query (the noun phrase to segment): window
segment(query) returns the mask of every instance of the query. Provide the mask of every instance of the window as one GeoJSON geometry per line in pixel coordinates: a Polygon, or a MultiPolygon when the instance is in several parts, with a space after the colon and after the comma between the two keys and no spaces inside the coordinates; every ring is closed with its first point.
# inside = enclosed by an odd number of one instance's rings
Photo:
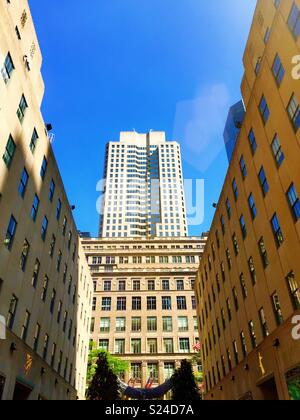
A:
{"type": "Polygon", "coordinates": [[[140,291],[140,281],[138,280],[134,280],[133,283],[133,291],[140,291]]]}
{"type": "Polygon", "coordinates": [[[223,235],[225,234],[225,221],[223,215],[222,215],[220,219],[221,227],[223,235]]]}
{"type": "Polygon", "coordinates": [[[45,334],[44,340],[43,351],[43,359],[46,359],[47,358],[48,350],[49,342],[49,338],[48,334],[45,334]]]}
{"type": "Polygon", "coordinates": [[[248,202],[251,214],[253,220],[255,219],[257,215],[257,211],[254,199],[253,194],[251,193],[248,199],[248,202]]]}
{"type": "Polygon", "coordinates": [[[272,70],[276,81],[277,85],[280,86],[284,77],[285,73],[285,71],[280,58],[278,54],[277,54],[274,61],[272,70]]]}
{"type": "Polygon", "coordinates": [[[277,246],[280,247],[284,241],[284,239],[280,225],[276,212],[271,220],[271,223],[277,246]]]}
{"type": "Polygon", "coordinates": [[[173,324],[172,317],[163,317],[163,331],[166,332],[172,332],[173,330],[173,324]]]}
{"type": "Polygon", "coordinates": [[[16,148],[16,146],[12,137],[10,135],[6,145],[5,151],[3,157],[3,159],[8,169],[9,168],[10,168],[15,152],[16,148]]]}
{"type": "Polygon", "coordinates": [[[186,298],[187,297],[182,296],[178,296],[177,299],[177,309],[180,310],[185,310],[187,309],[186,298]]]}
{"type": "Polygon", "coordinates": [[[287,197],[295,220],[297,222],[300,217],[300,203],[298,195],[295,187],[294,184],[292,184],[287,192],[287,197]]]}
{"type": "Polygon", "coordinates": [[[172,310],[172,304],[171,297],[162,297],[162,309],[165,310],[172,310]]]}
{"type": "Polygon", "coordinates": [[[142,365],[139,363],[132,363],[131,366],[131,376],[133,380],[136,380],[140,381],[142,377],[142,365]]]}
{"type": "Polygon", "coordinates": [[[141,330],[141,317],[133,317],[132,320],[132,331],[135,332],[140,332],[141,330]]]}
{"type": "Polygon", "coordinates": [[[231,208],[230,201],[227,197],[226,202],[226,207],[228,218],[230,219],[232,214],[232,210],[231,208]]]}
{"type": "Polygon", "coordinates": [[[245,357],[247,356],[247,347],[246,338],[244,332],[241,332],[240,335],[241,345],[244,358],[245,357]]]}
{"type": "Polygon", "coordinates": [[[186,317],[178,317],[178,331],[180,332],[184,332],[188,331],[188,318],[186,317]]]}
{"type": "Polygon", "coordinates": [[[56,291],[54,288],[51,296],[50,307],[50,313],[53,314],[54,310],[55,303],[56,297],[56,291]]]}
{"type": "Polygon", "coordinates": [[[38,212],[39,204],[40,202],[38,196],[35,194],[31,210],[31,219],[34,221],[36,221],[37,214],[38,212]]]}
{"type": "Polygon", "coordinates": [[[234,178],[232,185],[234,196],[236,201],[238,198],[238,189],[236,180],[234,178]]]}
{"type": "Polygon", "coordinates": [[[276,163],[278,167],[281,165],[284,160],[284,154],[282,151],[282,149],[278,135],[276,134],[272,143],[272,150],[276,163]]]}
{"type": "Polygon", "coordinates": [[[179,291],[183,291],[184,289],[184,281],[182,280],[177,280],[177,290],[179,291]]]}
{"type": "Polygon", "coordinates": [[[268,254],[267,253],[264,240],[265,239],[261,238],[258,244],[260,253],[262,260],[264,268],[266,268],[269,264],[268,254]]]}
{"type": "Polygon", "coordinates": [[[147,310],[155,310],[157,309],[156,298],[157,297],[147,297],[147,310]]]}
{"type": "Polygon", "coordinates": [[[288,20],[288,26],[292,34],[296,39],[299,37],[300,33],[300,13],[299,9],[295,3],[294,3],[291,10],[288,20]]]}
{"type": "Polygon", "coordinates": [[[141,354],[141,339],[131,339],[131,350],[132,354],[141,354]]]}
{"type": "Polygon", "coordinates": [[[41,178],[44,180],[46,174],[47,168],[48,163],[47,162],[46,158],[44,156],[42,163],[40,173],[41,178]]]}
{"type": "Polygon", "coordinates": [[[179,351],[182,353],[189,353],[190,351],[190,343],[188,338],[180,338],[179,341],[179,351]]]}
{"type": "Polygon", "coordinates": [[[31,283],[34,288],[36,288],[37,287],[38,279],[40,268],[40,261],[37,259],[36,259],[33,272],[32,279],[31,283]]]}
{"type": "Polygon", "coordinates": [[[287,111],[294,128],[295,131],[297,131],[300,125],[300,109],[298,101],[295,96],[295,94],[293,94],[288,105],[287,111]]]}
{"type": "Polygon", "coordinates": [[[21,197],[24,198],[28,182],[29,178],[28,172],[27,172],[26,168],[24,168],[22,173],[18,189],[18,191],[21,197]]]}
{"type": "Polygon", "coordinates": [[[236,234],[233,234],[232,240],[233,242],[234,251],[236,256],[238,256],[239,252],[239,248],[237,236],[236,234]]]}
{"type": "Polygon", "coordinates": [[[125,332],[126,328],[126,318],[122,317],[118,317],[120,318],[116,318],[116,332],[125,332]]]}
{"type": "Polygon", "coordinates": [[[264,168],[262,167],[259,173],[259,178],[262,190],[264,195],[266,195],[267,194],[269,190],[269,186],[267,180],[264,168]]]}
{"type": "Polygon", "coordinates": [[[148,317],[147,320],[147,329],[150,333],[151,332],[157,331],[157,318],[155,317],[148,317]]]}
{"type": "Polygon", "coordinates": [[[61,211],[62,205],[61,201],[59,198],[58,201],[56,211],[56,216],[57,222],[60,218],[61,211]]]}
{"type": "Polygon", "coordinates": [[[241,291],[242,289],[243,298],[246,299],[248,295],[246,284],[245,278],[243,273],[241,273],[240,277],[241,291]]]}
{"type": "Polygon", "coordinates": [[[147,376],[153,380],[156,384],[158,381],[158,364],[156,363],[148,363],[147,368],[147,376]]]}
{"type": "Polygon", "coordinates": [[[46,301],[47,293],[48,289],[49,279],[47,275],[45,275],[43,285],[41,296],[41,300],[44,302],[46,301]]]}
{"type": "Polygon", "coordinates": [[[250,145],[250,147],[253,155],[256,152],[257,148],[257,144],[255,135],[253,129],[251,129],[249,134],[248,137],[250,145]]]}
{"type": "Polygon", "coordinates": [[[163,339],[164,353],[165,353],[169,354],[174,353],[174,348],[173,339],[171,338],[166,338],[168,339],[163,339]]]}
{"type": "Polygon", "coordinates": [[[259,311],[259,316],[261,325],[264,338],[268,337],[269,335],[269,331],[265,315],[264,309],[262,307],[259,311]]]}
{"type": "Polygon", "coordinates": [[[53,234],[52,237],[50,244],[50,247],[49,254],[52,259],[54,252],[55,248],[56,238],[53,234]]]}
{"type": "Polygon", "coordinates": [[[18,299],[14,294],[10,302],[8,314],[7,319],[7,328],[11,330],[13,329],[13,327],[15,319],[18,303],[18,299]]]}
{"type": "Polygon", "coordinates": [[[147,352],[151,354],[156,354],[157,352],[157,339],[155,338],[149,338],[151,339],[147,339],[147,352]]]}
{"type": "Polygon", "coordinates": [[[240,168],[242,175],[243,178],[245,179],[247,175],[247,170],[245,161],[243,155],[240,160],[240,168]]]}
{"type": "Polygon", "coordinates": [[[103,298],[102,299],[102,311],[111,311],[111,298],[107,297],[103,298]]]}
{"type": "Polygon", "coordinates": [[[38,137],[39,139],[38,134],[35,128],[34,128],[33,132],[29,146],[30,149],[32,153],[34,153],[37,145],[38,137]]]}
{"type": "Polygon", "coordinates": [[[117,311],[125,311],[126,309],[126,297],[118,297],[117,300],[117,311]]]}
{"type": "Polygon", "coordinates": [[[118,290],[121,291],[125,291],[126,289],[126,282],[124,281],[119,281],[118,286],[118,290]]]}
{"type": "Polygon", "coordinates": [[[237,311],[239,310],[239,306],[238,295],[236,288],[234,287],[232,291],[233,292],[233,296],[235,308],[236,312],[237,311]]]}
{"type": "Polygon", "coordinates": [[[270,34],[271,32],[269,26],[266,30],[264,38],[264,43],[267,44],[270,38],[270,34]]]}
{"type": "Polygon", "coordinates": [[[240,225],[242,233],[243,238],[244,240],[247,236],[247,230],[245,220],[243,214],[240,218],[240,225]]]}
{"type": "Polygon", "coordinates": [[[12,214],[8,225],[5,241],[5,246],[9,249],[7,250],[11,250],[16,232],[17,227],[17,223],[16,220],[12,214]]]}
{"type": "Polygon", "coordinates": [[[59,273],[60,269],[62,260],[62,252],[63,251],[59,250],[57,258],[57,261],[56,268],[59,273]]]}
{"type": "Polygon", "coordinates": [[[141,310],[141,297],[133,297],[132,300],[132,310],[141,310]]]}
{"type": "Polygon", "coordinates": [[[48,227],[48,220],[46,216],[45,216],[43,220],[41,231],[41,236],[43,241],[45,241],[48,227]]]}
{"type": "Polygon", "coordinates": [[[36,325],[33,341],[33,349],[36,353],[38,350],[39,340],[40,336],[41,326],[38,324],[36,324],[36,325]]]}
{"type": "Polygon", "coordinates": [[[153,280],[148,280],[148,291],[154,291],[155,289],[155,281],[153,280]]]}
{"type": "Polygon", "coordinates": [[[254,350],[257,346],[257,341],[256,337],[254,324],[253,321],[250,321],[248,325],[249,327],[249,331],[252,347],[254,350]]]}
{"type": "Polygon", "coordinates": [[[14,69],[15,69],[10,53],[8,53],[5,59],[3,68],[1,70],[2,76],[5,83],[7,84],[9,80],[10,79],[14,69]]]}
{"type": "Polygon", "coordinates": [[[294,272],[291,272],[287,277],[287,281],[289,290],[291,297],[293,306],[295,310],[296,310],[300,309],[300,290],[297,281],[296,281],[294,272]]]}
{"type": "Polygon", "coordinates": [[[109,349],[109,340],[105,339],[100,339],[99,342],[99,349],[106,351],[110,350],[109,349]]]}
{"type": "Polygon", "coordinates": [[[253,257],[250,257],[248,261],[248,264],[251,277],[252,281],[252,284],[255,285],[256,283],[257,278],[256,275],[256,271],[253,257]]]}
{"type": "Polygon", "coordinates": [[[53,200],[55,189],[55,184],[53,180],[53,178],[50,183],[49,196],[49,201],[52,202],[53,200]]]}
{"type": "Polygon", "coordinates": [[[20,259],[20,267],[23,272],[25,271],[26,267],[26,265],[29,253],[30,246],[28,241],[25,239],[23,244],[22,251],[20,259]]]}
{"type": "Polygon", "coordinates": [[[125,354],[125,339],[116,339],[115,342],[115,353],[117,354],[121,354],[121,355],[125,354]]]}
{"type": "Polygon", "coordinates": [[[170,284],[169,280],[162,280],[162,288],[165,292],[166,291],[170,290],[170,284]]]}
{"type": "Polygon", "coordinates": [[[266,124],[269,118],[270,114],[270,113],[267,102],[264,96],[263,96],[260,102],[259,106],[259,110],[263,120],[264,124],[266,124]]]}
{"type": "Polygon", "coordinates": [[[276,292],[271,296],[273,307],[274,313],[277,325],[279,326],[283,324],[284,320],[282,313],[280,301],[277,292],[276,292]]]}
{"type": "Polygon", "coordinates": [[[27,103],[24,95],[22,95],[19,105],[18,109],[17,110],[17,115],[20,122],[22,123],[24,119],[26,110],[28,108],[28,104],[27,103]]]}
{"type": "Polygon", "coordinates": [[[104,291],[111,291],[111,282],[110,280],[106,280],[104,281],[104,285],[103,287],[104,291]]]}
{"type": "Polygon", "coordinates": [[[105,332],[106,333],[110,332],[110,318],[101,318],[100,321],[100,332],[103,333],[105,332]]]}

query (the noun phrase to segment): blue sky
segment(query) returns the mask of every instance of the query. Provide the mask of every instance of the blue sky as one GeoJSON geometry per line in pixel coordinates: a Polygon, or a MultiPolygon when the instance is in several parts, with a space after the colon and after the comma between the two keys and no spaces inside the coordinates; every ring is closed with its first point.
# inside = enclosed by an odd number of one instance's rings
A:
{"type": "Polygon", "coordinates": [[[255,0],[212,0],[208,2],[203,0],[55,0],[44,2],[40,0],[29,0],[43,55],[43,75],[46,87],[43,109],[44,120],[52,123],[55,136],[54,149],[70,202],[76,205],[75,216],[79,229],[97,234],[98,224],[96,183],[102,177],[105,145],[108,140],[117,140],[120,132],[135,129],[139,132],[146,132],[152,129],[166,132],[169,140],[177,140],[181,143],[185,179],[205,179],[205,216],[202,225],[190,227],[190,234],[198,235],[209,228],[213,215],[212,203],[217,201],[228,166],[222,135],[229,106],[240,99],[240,85],[243,73],[242,58],[255,6],[255,0]]]}

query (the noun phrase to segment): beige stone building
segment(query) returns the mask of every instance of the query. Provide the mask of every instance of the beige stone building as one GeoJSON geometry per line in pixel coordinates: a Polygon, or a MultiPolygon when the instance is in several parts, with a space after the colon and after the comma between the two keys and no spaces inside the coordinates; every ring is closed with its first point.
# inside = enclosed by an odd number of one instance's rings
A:
{"type": "Polygon", "coordinates": [[[92,283],[85,257],[82,251],[73,217],[51,146],[52,137],[48,132],[40,111],[44,88],[41,72],[42,57],[27,1],[0,1],[0,215],[0,335],[0,399],[72,399],[84,397],[92,296],[92,283]]]}
{"type": "Polygon", "coordinates": [[[300,381],[300,341],[296,326],[300,313],[300,206],[299,202],[300,184],[300,93],[299,70],[295,65],[299,60],[300,44],[300,0],[258,0],[256,10],[244,56],[245,74],[242,83],[242,91],[246,112],[226,177],[201,264],[196,289],[202,344],[202,354],[205,378],[207,399],[255,399],[260,400],[299,399],[300,381]]]}
{"type": "Polygon", "coordinates": [[[126,373],[124,379],[127,384],[131,379],[136,387],[144,387],[150,378],[154,386],[162,383],[171,376],[181,360],[195,356],[196,352],[193,348],[199,339],[194,288],[195,277],[205,243],[205,238],[157,238],[153,239],[115,238],[83,239],[83,247],[90,266],[94,283],[94,290],[91,332],[91,342],[97,347],[102,348],[129,362],[131,370],[126,373]]]}

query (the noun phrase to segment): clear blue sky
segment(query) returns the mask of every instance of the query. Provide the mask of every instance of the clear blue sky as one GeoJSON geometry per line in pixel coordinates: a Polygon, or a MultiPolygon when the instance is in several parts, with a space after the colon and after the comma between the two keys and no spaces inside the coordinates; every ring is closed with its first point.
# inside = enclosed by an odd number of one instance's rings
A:
{"type": "Polygon", "coordinates": [[[255,6],[255,0],[79,0],[29,0],[43,55],[43,73],[46,89],[43,105],[43,114],[46,121],[53,124],[55,136],[54,149],[69,198],[71,203],[76,205],[75,217],[79,229],[96,234],[98,226],[96,182],[103,176],[104,147],[108,140],[118,140],[120,131],[135,129],[140,132],[146,132],[151,129],[166,131],[168,139],[177,140],[181,143],[185,178],[205,180],[205,216],[203,224],[190,228],[190,234],[198,235],[209,228],[213,215],[212,203],[218,199],[228,165],[222,137],[228,107],[240,98],[240,84],[243,73],[242,58],[255,6]]]}

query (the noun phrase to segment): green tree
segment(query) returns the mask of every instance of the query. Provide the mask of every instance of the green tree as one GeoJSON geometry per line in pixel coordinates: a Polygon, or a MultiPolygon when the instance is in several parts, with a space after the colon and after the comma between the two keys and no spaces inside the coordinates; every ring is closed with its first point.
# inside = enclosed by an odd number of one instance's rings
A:
{"type": "Polygon", "coordinates": [[[96,371],[97,366],[97,362],[100,355],[105,355],[109,366],[113,373],[118,377],[122,376],[125,372],[129,371],[129,366],[128,362],[122,360],[101,349],[91,349],[89,355],[88,359],[87,380],[88,384],[91,382],[96,371]]]}
{"type": "Polygon", "coordinates": [[[118,378],[113,372],[110,367],[105,353],[100,353],[98,358],[95,372],[89,386],[87,393],[87,399],[92,400],[97,400],[112,401],[120,399],[119,392],[118,378]]]}
{"type": "Polygon", "coordinates": [[[192,363],[186,360],[183,360],[179,369],[175,373],[173,377],[173,395],[172,399],[175,401],[189,402],[193,401],[197,401],[201,400],[201,398],[192,368],[192,363]]]}

